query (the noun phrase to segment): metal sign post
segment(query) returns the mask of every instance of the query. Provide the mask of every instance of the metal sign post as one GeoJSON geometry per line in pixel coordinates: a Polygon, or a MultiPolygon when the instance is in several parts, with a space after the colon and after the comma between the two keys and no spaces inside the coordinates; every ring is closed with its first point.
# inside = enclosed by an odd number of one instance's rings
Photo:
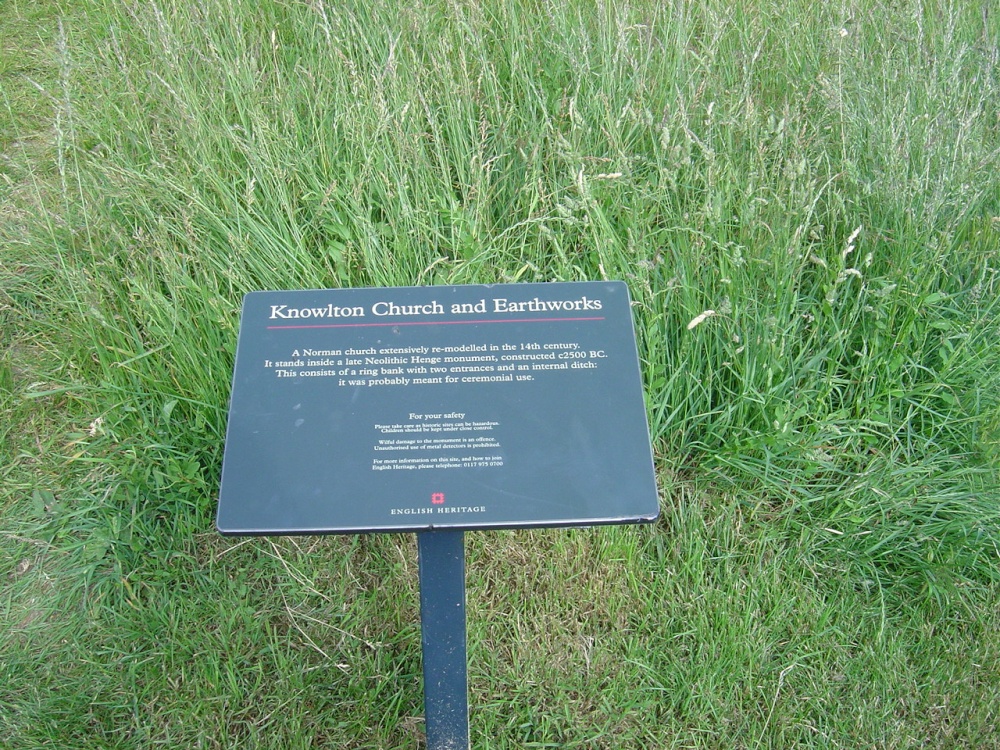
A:
{"type": "Polygon", "coordinates": [[[428,750],[469,750],[469,711],[468,707],[464,546],[464,531],[428,531],[417,534],[418,544],[425,720],[428,750]]]}

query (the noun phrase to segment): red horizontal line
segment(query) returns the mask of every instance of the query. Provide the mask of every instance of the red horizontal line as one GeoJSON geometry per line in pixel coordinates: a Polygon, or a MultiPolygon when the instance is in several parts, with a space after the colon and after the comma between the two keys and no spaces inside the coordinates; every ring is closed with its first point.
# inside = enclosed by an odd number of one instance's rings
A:
{"type": "Polygon", "coordinates": [[[604,320],[604,317],[567,317],[561,318],[502,319],[492,320],[435,321],[431,322],[397,322],[326,324],[304,325],[290,325],[266,326],[266,330],[307,329],[316,329],[354,327],[375,327],[422,326],[445,325],[515,323],[587,321],[595,321],[604,320]]]}

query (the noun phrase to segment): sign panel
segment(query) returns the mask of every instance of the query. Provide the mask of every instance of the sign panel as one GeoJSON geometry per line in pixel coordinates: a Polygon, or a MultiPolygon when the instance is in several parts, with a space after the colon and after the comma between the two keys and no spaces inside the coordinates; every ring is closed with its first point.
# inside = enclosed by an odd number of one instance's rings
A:
{"type": "Polygon", "coordinates": [[[658,501],[628,291],[623,282],[567,282],[561,283],[254,292],[245,297],[237,350],[217,522],[222,534],[313,534],[567,526],[652,521],[658,514],[658,501]]]}

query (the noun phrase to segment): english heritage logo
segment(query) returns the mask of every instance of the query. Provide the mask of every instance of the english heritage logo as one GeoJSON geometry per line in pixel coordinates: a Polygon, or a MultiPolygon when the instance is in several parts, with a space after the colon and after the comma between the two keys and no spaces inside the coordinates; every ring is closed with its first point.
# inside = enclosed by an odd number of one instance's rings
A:
{"type": "Polygon", "coordinates": [[[431,500],[432,504],[437,505],[443,505],[445,502],[445,494],[440,492],[436,492],[431,494],[431,500]]]}

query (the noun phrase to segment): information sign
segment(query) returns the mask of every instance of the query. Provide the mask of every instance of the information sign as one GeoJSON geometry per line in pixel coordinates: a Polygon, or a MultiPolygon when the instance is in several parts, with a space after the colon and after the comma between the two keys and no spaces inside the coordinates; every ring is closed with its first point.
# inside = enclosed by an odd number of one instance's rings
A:
{"type": "Polygon", "coordinates": [[[223,534],[324,534],[589,525],[652,521],[659,509],[628,290],[623,282],[566,282],[525,284],[252,292],[245,297],[238,342],[219,503],[218,528],[223,534]]]}

